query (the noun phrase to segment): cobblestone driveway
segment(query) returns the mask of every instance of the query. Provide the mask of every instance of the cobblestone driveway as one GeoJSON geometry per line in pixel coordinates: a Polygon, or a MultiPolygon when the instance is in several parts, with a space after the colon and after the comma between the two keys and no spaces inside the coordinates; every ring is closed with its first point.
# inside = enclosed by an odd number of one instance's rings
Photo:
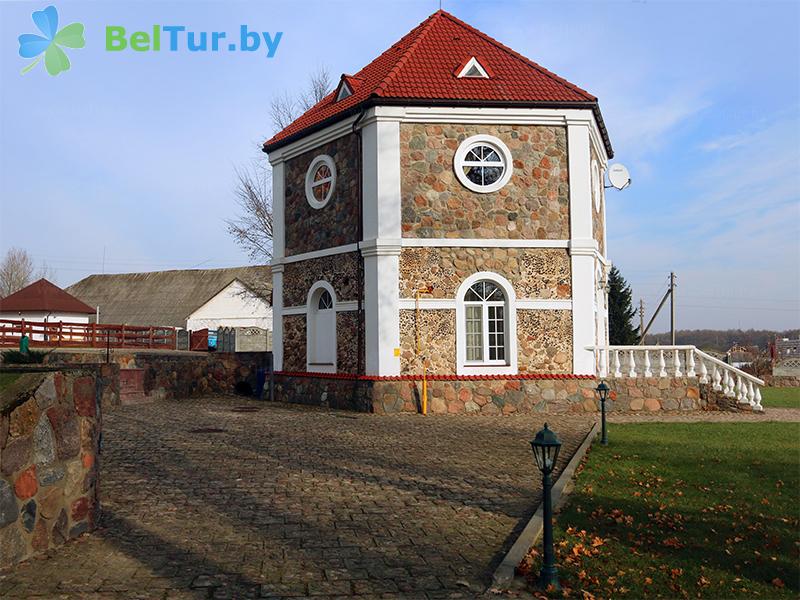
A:
{"type": "MultiPolygon", "coordinates": [[[[373,416],[227,399],[210,399],[123,407],[105,413],[101,487],[103,518],[101,530],[55,551],[50,557],[31,560],[0,576],[0,597],[174,598],[317,597],[357,596],[381,598],[475,597],[489,584],[491,573],[538,503],[539,488],[528,441],[543,423],[544,416],[373,416]]],[[[560,462],[564,465],[590,428],[591,417],[546,417],[564,441],[560,462]]]]}

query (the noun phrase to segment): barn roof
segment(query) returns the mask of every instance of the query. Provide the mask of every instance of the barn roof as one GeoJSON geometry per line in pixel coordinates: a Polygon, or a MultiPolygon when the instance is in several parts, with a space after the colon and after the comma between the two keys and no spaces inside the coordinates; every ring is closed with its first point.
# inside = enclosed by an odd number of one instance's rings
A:
{"type": "Polygon", "coordinates": [[[41,279],[0,300],[0,312],[52,312],[94,314],[96,310],[60,288],[46,279],[41,279]]]}
{"type": "Polygon", "coordinates": [[[328,95],[264,144],[264,150],[268,152],[370,106],[389,104],[411,104],[457,106],[465,105],[472,106],[592,108],[610,157],[614,155],[600,112],[597,98],[443,10],[439,10],[354,75],[344,75],[337,89],[328,95]],[[474,57],[490,77],[459,77],[460,72],[474,57]],[[350,94],[342,98],[338,92],[345,83],[350,94]]]}
{"type": "Polygon", "coordinates": [[[100,321],[104,323],[117,324],[185,327],[187,317],[234,281],[238,280],[256,294],[269,302],[269,294],[271,290],[271,272],[268,266],[245,267],[214,269],[176,270],[140,273],[91,275],[67,288],[68,291],[88,303],[100,307],[100,321]]]}

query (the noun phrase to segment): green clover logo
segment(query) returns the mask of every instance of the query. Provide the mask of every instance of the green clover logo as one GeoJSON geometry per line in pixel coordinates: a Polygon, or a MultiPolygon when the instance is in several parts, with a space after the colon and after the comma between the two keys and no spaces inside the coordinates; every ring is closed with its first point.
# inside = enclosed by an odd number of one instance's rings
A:
{"type": "Polygon", "coordinates": [[[70,68],[70,62],[67,56],[60,46],[71,48],[81,48],[85,47],[84,32],[84,25],[80,23],[72,23],[58,31],[58,14],[55,6],[49,6],[41,11],[32,12],[32,20],[43,35],[31,34],[24,34],[19,36],[19,55],[24,58],[36,58],[22,70],[21,74],[27,73],[41,61],[43,53],[47,72],[53,77],[70,68]]]}

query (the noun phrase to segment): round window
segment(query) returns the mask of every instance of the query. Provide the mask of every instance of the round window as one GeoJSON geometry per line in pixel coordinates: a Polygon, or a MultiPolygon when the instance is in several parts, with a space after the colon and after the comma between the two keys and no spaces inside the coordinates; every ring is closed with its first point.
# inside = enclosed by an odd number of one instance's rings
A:
{"type": "Polygon", "coordinates": [[[336,178],[336,171],[333,159],[327,155],[319,155],[311,163],[306,173],[305,186],[306,198],[310,205],[315,208],[321,208],[327,204],[331,197],[334,189],[336,178]]]}
{"type": "Polygon", "coordinates": [[[510,152],[503,142],[496,137],[485,135],[478,135],[465,139],[457,150],[454,159],[454,168],[456,175],[461,183],[470,190],[481,193],[487,193],[496,191],[503,187],[510,179],[512,172],[512,161],[510,152]]]}

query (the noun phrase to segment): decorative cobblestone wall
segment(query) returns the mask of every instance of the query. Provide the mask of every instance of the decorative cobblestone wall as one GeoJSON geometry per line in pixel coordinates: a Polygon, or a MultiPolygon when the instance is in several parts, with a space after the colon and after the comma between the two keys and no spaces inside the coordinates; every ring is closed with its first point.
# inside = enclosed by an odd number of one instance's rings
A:
{"type": "Polygon", "coordinates": [[[414,298],[417,288],[426,285],[433,285],[433,292],[425,297],[444,298],[455,298],[458,288],[466,278],[480,271],[490,271],[501,275],[510,281],[518,299],[567,299],[571,297],[571,263],[566,249],[473,248],[439,247],[406,247],[401,250],[399,266],[400,276],[400,298],[414,298]]]}
{"type": "Polygon", "coordinates": [[[517,239],[569,239],[568,165],[565,128],[553,126],[400,124],[402,227],[404,237],[437,238],[451,237],[517,239]],[[476,134],[489,134],[497,137],[508,146],[513,158],[513,173],[510,182],[497,192],[485,194],[475,193],[460,184],[454,175],[453,159],[460,142],[476,134]]]}
{"type": "Polygon", "coordinates": [[[289,256],[356,242],[358,233],[359,160],[357,139],[354,134],[349,134],[287,161],[285,167],[285,253],[289,256]],[[320,209],[314,208],[308,203],[305,192],[305,181],[307,170],[314,158],[325,153],[333,158],[336,168],[336,179],[333,193],[328,203],[320,209]]]}
{"type": "Polygon", "coordinates": [[[308,293],[312,285],[318,281],[323,280],[331,284],[336,292],[336,302],[358,300],[358,252],[352,252],[286,264],[284,274],[284,285],[283,298],[285,307],[306,305],[308,293]]]}
{"type": "Polygon", "coordinates": [[[572,312],[567,310],[517,310],[518,367],[519,373],[553,373],[564,374],[572,372],[572,312]]]}
{"type": "Polygon", "coordinates": [[[98,485],[98,461],[101,426],[101,406],[102,388],[98,383],[100,368],[67,368],[45,372],[29,370],[0,394],[0,568],[9,566],[35,554],[40,553],[93,529],[99,514],[98,485]]]}
{"type": "Polygon", "coordinates": [[[409,375],[423,373],[423,361],[427,362],[428,372],[439,374],[456,374],[456,345],[455,310],[421,310],[419,314],[419,323],[417,323],[415,310],[400,310],[400,327],[401,373],[409,375]],[[419,332],[420,352],[417,354],[417,332],[419,332]]]}
{"type": "MultiPolygon", "coordinates": [[[[428,412],[435,414],[458,413],[503,415],[515,413],[539,412],[557,414],[599,412],[599,402],[596,397],[597,379],[565,376],[557,378],[428,379],[428,412]]],[[[286,374],[276,374],[276,400],[377,413],[420,412],[421,380],[332,378],[286,374]]],[[[719,401],[716,394],[696,381],[685,378],[641,379],[616,379],[609,382],[613,392],[606,408],[614,412],[640,412],[710,410],[726,410],[731,407],[719,401]]]]}
{"type": "Polygon", "coordinates": [[[306,324],[306,315],[287,315],[283,316],[283,368],[287,371],[302,372],[306,371],[306,345],[307,341],[306,324]]]}
{"type": "MultiPolygon", "coordinates": [[[[337,373],[358,374],[358,330],[360,322],[357,311],[343,311],[336,314],[337,334],[337,373]]],[[[363,345],[364,338],[363,330],[362,331],[361,340],[363,345]]]]}

